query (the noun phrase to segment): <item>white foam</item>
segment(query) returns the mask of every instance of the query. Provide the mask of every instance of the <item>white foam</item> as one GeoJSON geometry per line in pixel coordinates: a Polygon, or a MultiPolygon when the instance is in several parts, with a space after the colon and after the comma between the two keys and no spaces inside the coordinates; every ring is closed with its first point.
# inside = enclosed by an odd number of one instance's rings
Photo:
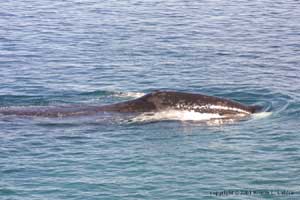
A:
{"type": "MultiPolygon", "coordinates": [[[[217,113],[202,113],[194,111],[182,110],[165,110],[167,111],[151,112],[143,113],[137,116],[130,120],[130,121],[134,123],[143,122],[167,121],[174,121],[172,120],[181,121],[189,121],[204,122],[208,125],[221,125],[225,123],[231,123],[239,120],[244,118],[248,116],[249,115],[244,113],[236,114],[231,116],[221,115],[217,113]]],[[[271,112],[263,112],[259,113],[252,114],[249,116],[253,119],[261,119],[269,116],[273,113],[271,112]]]]}
{"type": "Polygon", "coordinates": [[[164,111],[143,113],[131,119],[130,122],[136,123],[143,122],[167,121],[174,121],[172,120],[181,121],[188,121],[203,122],[207,124],[208,125],[221,125],[227,123],[232,123],[237,121],[243,119],[248,116],[252,118],[253,119],[261,119],[269,116],[273,113],[271,112],[265,112],[257,113],[249,115],[247,113],[243,113],[237,114],[231,116],[221,115],[217,113],[202,113],[191,110],[192,111],[184,110],[166,110],[164,111]]]}
{"type": "Polygon", "coordinates": [[[115,93],[114,96],[124,98],[138,98],[143,96],[147,93],[135,92],[122,92],[118,93],[115,93]]]}
{"type": "Polygon", "coordinates": [[[139,115],[135,117],[130,121],[135,122],[145,122],[162,121],[169,120],[188,121],[207,121],[213,119],[221,119],[225,117],[218,114],[212,113],[201,113],[193,111],[187,111],[171,110],[167,110],[169,111],[152,112],[144,113],[139,115]]]}
{"type": "Polygon", "coordinates": [[[256,113],[252,114],[252,118],[255,119],[260,119],[268,117],[272,115],[272,112],[259,112],[261,113],[256,113]]]}

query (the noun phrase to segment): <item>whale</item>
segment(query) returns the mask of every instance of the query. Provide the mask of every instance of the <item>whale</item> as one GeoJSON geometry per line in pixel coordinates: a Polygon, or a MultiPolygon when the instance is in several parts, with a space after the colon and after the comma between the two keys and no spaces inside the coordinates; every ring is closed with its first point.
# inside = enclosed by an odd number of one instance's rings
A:
{"type": "Polygon", "coordinates": [[[155,91],[135,99],[113,104],[97,106],[83,105],[61,106],[43,106],[23,107],[19,108],[13,107],[0,107],[0,115],[34,116],[45,117],[55,117],[76,116],[91,115],[103,112],[134,113],[161,112],[170,110],[181,111],[190,111],[198,113],[215,114],[225,119],[234,118],[240,118],[245,117],[257,112],[261,111],[262,107],[255,105],[246,105],[229,99],[218,97],[195,93],[171,91],[155,91]]]}

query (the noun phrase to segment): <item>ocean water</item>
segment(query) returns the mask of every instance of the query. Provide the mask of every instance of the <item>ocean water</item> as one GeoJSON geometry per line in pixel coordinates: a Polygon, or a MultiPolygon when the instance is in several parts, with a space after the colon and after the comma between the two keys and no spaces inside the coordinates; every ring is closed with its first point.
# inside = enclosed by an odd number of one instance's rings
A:
{"type": "Polygon", "coordinates": [[[270,114],[235,123],[214,125],[204,125],[191,117],[174,120],[151,120],[144,118],[134,121],[118,116],[59,118],[53,119],[37,117],[30,118],[10,117],[0,117],[0,200],[65,199],[160,199],[300,199],[300,2],[293,0],[278,1],[264,0],[245,1],[239,0],[228,1],[216,0],[191,1],[167,0],[119,0],[103,1],[89,0],[6,0],[0,2],[0,107],[22,107],[88,104],[101,105],[132,99],[150,91],[161,89],[199,93],[228,98],[247,104],[261,104],[270,114]]]}

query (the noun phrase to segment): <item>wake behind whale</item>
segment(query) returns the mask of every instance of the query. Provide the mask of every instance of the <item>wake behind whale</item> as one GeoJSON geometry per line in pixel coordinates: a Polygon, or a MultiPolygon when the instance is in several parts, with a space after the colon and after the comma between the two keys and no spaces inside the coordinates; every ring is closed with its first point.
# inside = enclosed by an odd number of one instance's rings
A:
{"type": "Polygon", "coordinates": [[[40,117],[55,118],[98,115],[102,113],[114,113],[135,114],[134,120],[138,121],[147,119],[162,120],[195,120],[200,121],[217,120],[230,121],[248,118],[252,114],[258,112],[262,109],[260,106],[248,106],[235,101],[207,95],[181,92],[167,91],[156,91],[135,99],[114,104],[99,106],[80,105],[74,106],[48,106],[15,108],[11,107],[0,108],[0,115],[8,116],[9,115],[35,117],[40,117]]]}

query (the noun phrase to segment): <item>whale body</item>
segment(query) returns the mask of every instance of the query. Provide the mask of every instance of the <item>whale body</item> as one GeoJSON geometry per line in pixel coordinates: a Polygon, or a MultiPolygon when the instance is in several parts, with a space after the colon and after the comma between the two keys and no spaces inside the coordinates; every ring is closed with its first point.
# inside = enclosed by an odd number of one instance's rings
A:
{"type": "Polygon", "coordinates": [[[248,116],[262,109],[258,106],[245,105],[238,102],[218,97],[204,95],[191,93],[170,91],[155,91],[136,99],[109,105],[97,106],[87,106],[83,105],[77,106],[55,106],[57,107],[50,106],[22,108],[0,108],[0,115],[34,116],[49,117],[78,116],[96,114],[102,112],[134,113],[157,112],[170,110],[189,111],[200,113],[217,114],[224,118],[231,118],[248,116]]]}

